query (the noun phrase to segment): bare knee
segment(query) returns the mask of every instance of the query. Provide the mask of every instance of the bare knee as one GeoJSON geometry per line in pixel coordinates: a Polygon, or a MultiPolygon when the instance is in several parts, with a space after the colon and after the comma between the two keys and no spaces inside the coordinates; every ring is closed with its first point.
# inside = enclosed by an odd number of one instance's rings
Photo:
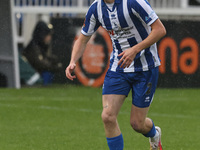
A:
{"type": "Polygon", "coordinates": [[[111,113],[112,112],[107,111],[103,111],[101,116],[104,124],[106,125],[107,124],[111,124],[116,123],[116,116],[111,113]]]}
{"type": "Polygon", "coordinates": [[[144,128],[144,124],[140,121],[134,121],[136,120],[130,122],[131,126],[136,132],[143,133],[144,128]]]}

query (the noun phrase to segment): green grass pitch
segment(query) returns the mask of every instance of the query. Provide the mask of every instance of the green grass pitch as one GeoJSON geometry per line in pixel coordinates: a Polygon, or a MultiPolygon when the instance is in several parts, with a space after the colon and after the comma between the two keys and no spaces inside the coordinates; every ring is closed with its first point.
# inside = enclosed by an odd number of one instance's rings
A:
{"type": "MultiPolygon", "coordinates": [[[[13,89],[0,89],[0,149],[3,150],[108,150],[105,137],[101,115],[102,106],[101,99],[101,88],[92,88],[88,87],[67,85],[68,86],[58,86],[27,88],[23,88],[19,90],[13,89]]],[[[199,150],[200,144],[200,89],[157,89],[150,111],[148,116],[154,120],[154,123],[162,128],[162,141],[164,150],[199,150]]],[[[132,130],[129,123],[131,103],[131,95],[129,95],[124,104],[119,115],[118,119],[124,138],[125,147],[124,150],[148,150],[149,146],[148,139],[137,133],[132,130]]]]}

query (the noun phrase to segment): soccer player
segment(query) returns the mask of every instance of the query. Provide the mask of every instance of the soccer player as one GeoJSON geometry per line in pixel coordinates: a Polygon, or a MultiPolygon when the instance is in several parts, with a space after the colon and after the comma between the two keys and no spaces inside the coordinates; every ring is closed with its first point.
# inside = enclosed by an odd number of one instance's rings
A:
{"type": "Polygon", "coordinates": [[[87,43],[93,33],[101,26],[107,30],[111,38],[113,46],[113,51],[110,58],[110,66],[105,77],[102,95],[102,106],[103,104],[102,118],[107,139],[107,143],[110,150],[123,150],[124,145],[123,141],[123,137],[117,121],[117,117],[121,107],[130,90],[132,90],[132,104],[130,118],[130,124],[135,131],[142,134],[146,137],[149,137],[150,145],[150,149],[155,150],[162,150],[161,139],[161,129],[154,125],[153,121],[149,118],[146,117],[155,92],[158,78],[158,67],[160,64],[160,60],[157,51],[156,42],[166,34],[165,28],[154,11],[152,9],[147,0],[95,0],[88,10],[83,27],[82,28],[81,34],[75,43],[73,49],[70,63],[66,70],[66,76],[71,80],[77,77],[72,74],[76,66],[76,63],[83,53],[87,43]]]}

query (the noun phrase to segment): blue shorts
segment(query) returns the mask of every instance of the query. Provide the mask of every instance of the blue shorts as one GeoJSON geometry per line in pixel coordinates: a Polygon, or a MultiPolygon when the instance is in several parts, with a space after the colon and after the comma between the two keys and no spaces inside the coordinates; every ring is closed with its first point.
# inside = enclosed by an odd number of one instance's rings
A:
{"type": "Polygon", "coordinates": [[[128,96],[128,95],[131,89],[132,91],[132,104],[138,107],[143,108],[148,107],[151,103],[152,102],[155,91],[157,84],[158,76],[159,74],[158,67],[157,67],[147,71],[128,73],[123,73],[115,72],[108,70],[104,80],[103,90],[102,94],[105,95],[112,94],[123,95],[128,96]]]}

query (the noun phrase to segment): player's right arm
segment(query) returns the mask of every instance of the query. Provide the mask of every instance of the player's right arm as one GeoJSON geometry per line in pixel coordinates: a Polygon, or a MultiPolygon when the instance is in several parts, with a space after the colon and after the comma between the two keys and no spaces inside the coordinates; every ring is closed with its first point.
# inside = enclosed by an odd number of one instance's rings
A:
{"type": "Polygon", "coordinates": [[[98,20],[97,13],[97,1],[94,1],[92,5],[90,7],[86,15],[85,21],[83,26],[82,29],[81,34],[75,43],[72,51],[71,60],[69,65],[65,70],[67,78],[71,80],[72,80],[77,77],[71,74],[74,70],[76,66],[76,63],[83,54],[84,51],[87,43],[92,35],[98,28],[101,25],[98,20]]]}
{"type": "Polygon", "coordinates": [[[80,58],[82,56],[85,49],[86,45],[89,40],[91,36],[86,36],[81,33],[77,40],[75,41],[72,52],[70,63],[66,69],[65,71],[66,75],[67,78],[73,81],[74,77],[75,78],[77,77],[74,75],[72,75],[72,73],[74,70],[76,66],[76,63],[80,58]]]}

